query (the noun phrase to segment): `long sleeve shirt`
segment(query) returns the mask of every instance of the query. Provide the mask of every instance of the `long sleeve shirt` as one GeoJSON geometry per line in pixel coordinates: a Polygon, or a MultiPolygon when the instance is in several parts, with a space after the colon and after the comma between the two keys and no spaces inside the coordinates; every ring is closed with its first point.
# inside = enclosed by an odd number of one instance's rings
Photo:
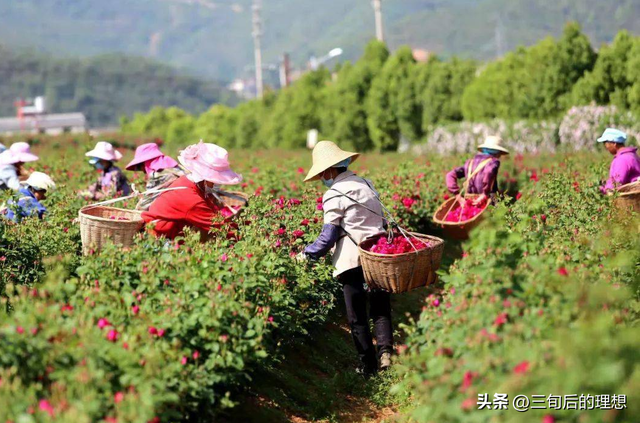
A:
{"type": "Polygon", "coordinates": [[[47,209],[37,200],[32,192],[26,187],[21,187],[19,190],[20,197],[16,204],[12,199],[7,202],[8,206],[5,212],[5,217],[11,220],[18,222],[24,218],[33,216],[42,219],[47,209]]]}
{"type": "Polygon", "coordinates": [[[13,165],[4,165],[0,167],[0,189],[11,189],[16,191],[20,189],[20,181],[18,173],[16,167],[13,165]]]}
{"type": "Polygon", "coordinates": [[[457,195],[460,191],[457,180],[470,177],[467,173],[469,168],[469,164],[471,164],[471,174],[480,164],[486,160],[491,160],[488,164],[469,181],[467,194],[484,194],[488,195],[498,191],[498,183],[497,178],[500,165],[500,161],[496,158],[490,155],[484,154],[477,154],[474,158],[466,161],[464,166],[457,167],[446,174],[446,182],[447,188],[452,194],[457,195]]]}
{"type": "MultiPolygon", "coordinates": [[[[335,246],[332,256],[332,262],[335,268],[334,276],[338,276],[346,271],[360,266],[358,243],[371,236],[384,232],[384,221],[382,207],[377,197],[377,193],[372,187],[371,182],[358,176],[351,171],[345,171],[336,177],[332,187],[323,195],[324,229],[328,225],[335,226],[340,231],[338,240],[334,242],[335,246]]],[[[335,237],[335,229],[330,228],[320,236],[329,238],[319,242],[321,248],[317,253],[324,253],[335,237]]]]}
{"type": "Polygon", "coordinates": [[[325,224],[320,235],[318,237],[313,243],[305,248],[304,253],[316,260],[326,255],[335,245],[339,239],[341,234],[341,227],[330,224],[325,224]]]}
{"type": "Polygon", "coordinates": [[[92,185],[89,190],[94,199],[98,200],[107,197],[114,197],[118,195],[126,196],[130,194],[130,187],[127,179],[120,168],[112,165],[107,171],[103,171],[99,177],[97,182],[92,185]]]}
{"type": "Polygon", "coordinates": [[[640,180],[640,157],[638,156],[636,147],[626,147],[619,150],[615,156],[611,164],[609,177],[605,185],[601,189],[603,192],[611,190],[615,190],[619,186],[640,180]]]}
{"type": "Polygon", "coordinates": [[[175,188],[184,187],[181,189],[163,192],[151,205],[148,211],[142,212],[142,218],[147,224],[151,223],[155,226],[153,231],[156,236],[162,235],[172,239],[182,234],[186,226],[195,228],[205,233],[209,232],[213,224],[213,218],[218,214],[222,213],[219,206],[208,200],[195,184],[185,176],[181,176],[169,188],[175,188]]]}

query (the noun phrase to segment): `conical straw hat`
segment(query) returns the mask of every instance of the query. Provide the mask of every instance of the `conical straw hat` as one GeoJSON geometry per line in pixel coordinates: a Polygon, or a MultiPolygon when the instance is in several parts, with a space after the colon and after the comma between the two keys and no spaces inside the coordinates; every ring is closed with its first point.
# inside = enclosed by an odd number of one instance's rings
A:
{"type": "Polygon", "coordinates": [[[332,141],[321,141],[314,147],[312,155],[313,164],[304,181],[306,182],[318,179],[323,172],[344,160],[351,158],[352,163],[359,157],[359,153],[348,152],[341,149],[332,141]]]}
{"type": "Polygon", "coordinates": [[[501,145],[502,141],[501,137],[495,136],[489,136],[485,139],[484,143],[478,146],[478,150],[481,150],[483,148],[487,148],[500,151],[504,153],[509,154],[509,152],[506,148],[501,145]]]}

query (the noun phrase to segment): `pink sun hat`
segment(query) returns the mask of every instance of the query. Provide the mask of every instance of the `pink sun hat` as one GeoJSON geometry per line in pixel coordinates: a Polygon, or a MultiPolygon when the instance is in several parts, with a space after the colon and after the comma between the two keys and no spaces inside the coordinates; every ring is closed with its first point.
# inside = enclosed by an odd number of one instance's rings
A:
{"type": "Polygon", "coordinates": [[[0,164],[5,165],[9,165],[21,162],[23,163],[36,161],[39,159],[36,155],[31,153],[29,144],[25,142],[17,142],[13,144],[7,149],[0,154],[0,164]]]}
{"type": "Polygon", "coordinates": [[[242,182],[242,176],[231,170],[228,158],[228,151],[217,145],[200,141],[199,143],[190,146],[180,152],[179,161],[190,173],[188,176],[190,180],[196,183],[203,181],[207,181],[222,185],[233,185],[242,182]]]}
{"type": "Polygon", "coordinates": [[[86,153],[85,156],[90,157],[111,161],[117,161],[122,158],[122,154],[113,147],[113,145],[108,142],[104,141],[98,141],[94,149],[86,153]]]}
{"type": "Polygon", "coordinates": [[[145,143],[136,148],[135,154],[133,160],[126,166],[125,170],[133,170],[134,167],[145,162],[145,169],[147,166],[150,170],[155,171],[177,167],[179,163],[172,158],[163,154],[156,143],[145,143]]]}

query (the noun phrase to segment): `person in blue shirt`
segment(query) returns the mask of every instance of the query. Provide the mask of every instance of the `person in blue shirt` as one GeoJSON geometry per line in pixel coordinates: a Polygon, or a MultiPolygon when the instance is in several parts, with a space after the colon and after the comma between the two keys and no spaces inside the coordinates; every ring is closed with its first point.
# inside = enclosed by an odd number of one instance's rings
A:
{"type": "Polygon", "coordinates": [[[46,198],[47,192],[55,188],[55,183],[49,176],[41,172],[33,172],[25,182],[18,190],[19,199],[17,201],[9,200],[6,207],[3,212],[5,218],[18,222],[27,217],[37,217],[42,219],[47,210],[40,202],[46,198]]]}

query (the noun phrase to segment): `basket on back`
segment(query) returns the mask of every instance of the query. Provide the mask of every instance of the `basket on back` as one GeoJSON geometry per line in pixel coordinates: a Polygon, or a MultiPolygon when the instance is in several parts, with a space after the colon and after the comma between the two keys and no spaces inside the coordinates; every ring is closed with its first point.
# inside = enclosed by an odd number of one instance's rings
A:
{"type": "MultiPolygon", "coordinates": [[[[446,217],[451,211],[455,209],[456,203],[456,197],[452,197],[445,201],[435,212],[433,218],[434,222],[442,227],[446,234],[452,238],[462,240],[468,239],[470,231],[478,225],[483,219],[489,203],[488,200],[482,211],[470,219],[457,222],[452,222],[446,221],[446,217]]],[[[477,194],[468,194],[463,198],[468,199],[474,199],[480,196],[477,194]]]]}
{"type": "Polygon", "coordinates": [[[619,194],[614,202],[617,207],[623,211],[627,211],[631,210],[637,212],[635,213],[640,213],[640,181],[636,181],[622,186],[617,189],[619,194]]]}
{"type": "Polygon", "coordinates": [[[134,236],[142,229],[144,222],[141,217],[141,212],[137,211],[103,206],[86,206],[79,210],[79,217],[83,254],[87,255],[93,252],[99,252],[108,241],[126,247],[130,247],[133,243],[134,236]]]}
{"type": "Polygon", "coordinates": [[[381,289],[393,293],[406,292],[422,286],[435,283],[437,279],[436,273],[441,263],[444,246],[444,241],[439,238],[423,234],[414,233],[410,235],[430,244],[427,248],[402,254],[385,255],[368,251],[377,241],[378,237],[370,238],[361,242],[359,246],[360,258],[366,282],[373,289],[381,289]]]}

